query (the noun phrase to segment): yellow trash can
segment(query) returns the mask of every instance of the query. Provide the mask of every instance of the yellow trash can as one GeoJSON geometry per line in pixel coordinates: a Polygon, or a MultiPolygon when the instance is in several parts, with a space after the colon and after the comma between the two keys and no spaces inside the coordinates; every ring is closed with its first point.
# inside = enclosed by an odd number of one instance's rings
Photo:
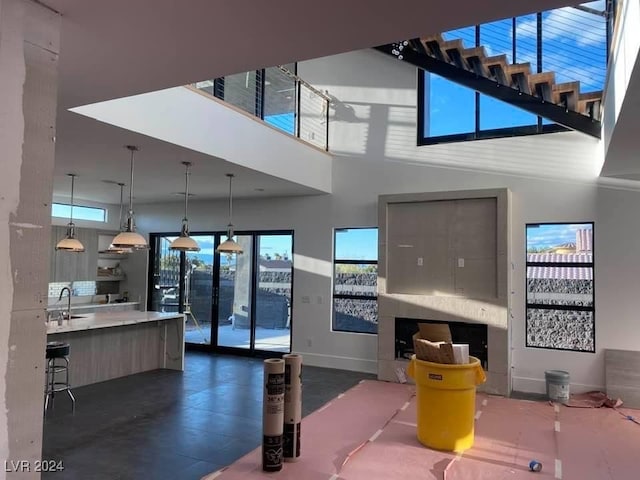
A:
{"type": "Polygon", "coordinates": [[[442,364],[419,360],[413,354],[407,371],[408,375],[415,380],[417,393],[417,438],[425,446],[439,450],[461,452],[472,447],[474,440],[475,403],[476,386],[485,382],[486,377],[479,360],[470,356],[470,364],[442,364]]]}

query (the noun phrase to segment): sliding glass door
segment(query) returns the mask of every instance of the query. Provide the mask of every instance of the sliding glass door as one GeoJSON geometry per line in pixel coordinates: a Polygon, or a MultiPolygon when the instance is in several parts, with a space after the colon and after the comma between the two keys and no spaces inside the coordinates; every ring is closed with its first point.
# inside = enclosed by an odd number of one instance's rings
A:
{"type": "Polygon", "coordinates": [[[184,312],[186,316],[186,324],[185,341],[189,343],[211,345],[211,330],[212,326],[211,313],[214,305],[213,286],[214,256],[214,248],[216,241],[216,235],[193,235],[192,237],[202,249],[198,252],[186,252],[185,256],[184,287],[184,312]]]}
{"type": "Polygon", "coordinates": [[[168,249],[174,237],[158,235],[155,238],[152,246],[154,253],[151,258],[150,289],[149,294],[148,309],[153,311],[164,312],[176,312],[180,311],[180,281],[181,259],[179,253],[168,249]]]}
{"type": "Polygon", "coordinates": [[[252,349],[252,333],[251,329],[252,309],[253,266],[252,259],[252,235],[236,235],[235,240],[243,249],[243,254],[235,255],[224,254],[220,255],[220,265],[218,279],[219,288],[217,324],[217,346],[226,347],[241,349],[252,349]]]}
{"type": "Polygon", "coordinates": [[[281,235],[261,234],[256,236],[256,248],[259,253],[257,263],[258,274],[256,276],[257,284],[255,306],[255,348],[263,351],[284,352],[290,352],[291,308],[291,298],[293,272],[291,255],[293,239],[291,235],[281,235]]]}
{"type": "Polygon", "coordinates": [[[240,255],[215,254],[215,247],[227,237],[220,233],[199,233],[191,235],[201,248],[199,252],[175,252],[167,249],[176,234],[152,234],[152,257],[148,309],[160,311],[180,311],[185,313],[186,319],[185,341],[187,345],[206,349],[235,351],[239,353],[286,353],[290,351],[291,339],[291,305],[293,281],[292,251],[293,247],[293,236],[291,231],[279,232],[244,232],[236,235],[235,239],[245,251],[240,255]]]}

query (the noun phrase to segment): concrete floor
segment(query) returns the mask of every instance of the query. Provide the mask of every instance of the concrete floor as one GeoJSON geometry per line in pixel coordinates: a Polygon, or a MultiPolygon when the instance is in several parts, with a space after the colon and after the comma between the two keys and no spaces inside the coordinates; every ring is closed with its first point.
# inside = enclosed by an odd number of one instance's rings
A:
{"type": "MultiPolygon", "coordinates": [[[[288,328],[284,329],[276,329],[257,327],[255,334],[255,349],[264,351],[289,353],[290,349],[290,331],[288,328]]],[[[218,328],[218,344],[219,346],[249,349],[250,345],[250,329],[234,329],[232,325],[220,325],[218,328]]],[[[200,330],[188,320],[186,324],[185,335],[185,340],[188,343],[203,344],[211,344],[211,323],[200,323],[200,330]]]]}
{"type": "MultiPolygon", "coordinates": [[[[75,389],[76,412],[72,415],[68,398],[57,398],[54,408],[45,417],[43,441],[43,459],[63,461],[65,471],[43,474],[42,478],[107,480],[148,478],[156,480],[175,479],[186,480],[197,479],[232,462],[261,444],[262,389],[262,360],[258,359],[187,352],[185,373],[158,370],[75,389]]],[[[303,367],[303,415],[308,414],[365,378],[374,378],[374,375],[313,367],[303,367]]]]}

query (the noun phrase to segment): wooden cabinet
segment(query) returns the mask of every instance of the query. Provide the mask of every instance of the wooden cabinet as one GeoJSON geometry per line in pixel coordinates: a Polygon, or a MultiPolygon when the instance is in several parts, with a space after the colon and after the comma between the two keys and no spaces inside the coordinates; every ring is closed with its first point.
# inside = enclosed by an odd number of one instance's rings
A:
{"type": "Polygon", "coordinates": [[[57,282],[66,282],[91,280],[95,280],[96,274],[98,254],[98,235],[96,229],[76,228],[76,238],[85,246],[85,252],[81,253],[77,253],[55,250],[55,246],[59,240],[63,238],[66,234],[66,227],[53,226],[51,239],[52,239],[50,263],[50,281],[57,282]]]}

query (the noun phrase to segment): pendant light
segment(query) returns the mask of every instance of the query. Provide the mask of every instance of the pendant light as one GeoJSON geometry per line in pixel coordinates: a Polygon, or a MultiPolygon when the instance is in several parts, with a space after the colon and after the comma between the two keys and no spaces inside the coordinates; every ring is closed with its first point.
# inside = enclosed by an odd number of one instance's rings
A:
{"type": "Polygon", "coordinates": [[[232,180],[235,175],[230,173],[225,175],[229,178],[229,221],[227,233],[227,240],[221,244],[216,248],[216,252],[218,253],[239,254],[243,253],[242,247],[237,243],[233,240],[234,232],[233,234],[232,213],[232,180]]]}
{"type": "Polygon", "coordinates": [[[189,183],[190,170],[191,162],[182,162],[185,167],[185,195],[184,216],[182,220],[182,227],[180,236],[173,241],[170,246],[170,250],[187,251],[200,251],[200,248],[197,242],[189,236],[189,230],[187,213],[188,209],[189,183]]]}
{"type": "MultiPolygon", "coordinates": [[[[124,192],[124,188],[125,184],[121,182],[116,183],[120,188],[120,200],[119,223],[119,230],[123,230],[123,213],[124,205],[123,207],[124,192]]],[[[106,253],[115,254],[121,254],[121,255],[125,254],[132,253],[132,249],[130,248],[115,247],[112,243],[106,251],[106,253]]]]}
{"type": "Polygon", "coordinates": [[[115,248],[147,249],[148,245],[145,238],[135,231],[135,225],[133,207],[134,164],[134,156],[136,151],[138,151],[138,147],[130,145],[125,147],[131,152],[130,169],[129,203],[129,209],[126,224],[126,228],[113,239],[112,244],[115,248]]]}
{"type": "Polygon", "coordinates": [[[57,250],[80,253],[85,251],[85,247],[83,245],[75,236],[75,225],[73,221],[74,193],[74,183],[76,175],[74,174],[68,174],[71,179],[71,194],[70,217],[69,223],[67,225],[67,233],[66,237],[58,242],[55,248],[57,250]]]}

